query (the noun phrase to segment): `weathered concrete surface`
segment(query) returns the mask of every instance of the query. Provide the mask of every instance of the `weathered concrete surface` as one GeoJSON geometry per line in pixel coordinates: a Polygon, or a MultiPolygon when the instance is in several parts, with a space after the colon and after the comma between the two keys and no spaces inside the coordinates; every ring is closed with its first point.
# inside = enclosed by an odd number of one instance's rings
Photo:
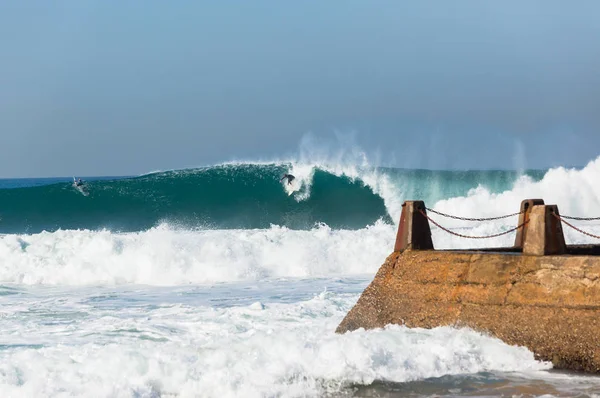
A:
{"type": "Polygon", "coordinates": [[[337,332],[341,333],[359,328],[378,328],[390,324],[403,324],[409,327],[422,327],[429,328],[446,325],[465,326],[490,333],[509,344],[526,346],[541,360],[552,361],[556,368],[600,372],[600,257],[588,256],[531,256],[515,254],[407,250],[403,252],[394,252],[386,260],[355,306],[337,328],[337,332]]]}
{"type": "Polygon", "coordinates": [[[526,230],[523,242],[523,254],[540,255],[550,255],[565,254],[567,250],[560,220],[553,215],[559,215],[558,207],[555,205],[544,205],[542,206],[535,206],[530,210],[528,226],[524,229],[526,230]]]}
{"type": "Polygon", "coordinates": [[[402,206],[402,211],[395,244],[394,251],[400,251],[408,249],[415,250],[430,250],[434,248],[431,236],[430,226],[428,220],[419,211],[427,212],[423,201],[405,201],[402,206]]]}

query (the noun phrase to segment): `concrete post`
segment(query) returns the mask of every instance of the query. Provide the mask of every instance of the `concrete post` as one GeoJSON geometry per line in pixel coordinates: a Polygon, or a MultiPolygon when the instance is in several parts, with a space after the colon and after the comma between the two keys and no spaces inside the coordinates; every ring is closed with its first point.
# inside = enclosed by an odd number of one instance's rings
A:
{"type": "Polygon", "coordinates": [[[561,223],[552,213],[559,214],[557,205],[537,205],[532,208],[529,215],[529,221],[527,227],[527,233],[524,237],[523,244],[523,254],[532,255],[557,255],[566,253],[566,246],[561,223]]]}
{"type": "Polygon", "coordinates": [[[431,232],[428,219],[421,214],[419,210],[426,212],[424,202],[422,201],[405,201],[402,207],[402,211],[395,244],[394,251],[402,251],[407,249],[416,250],[433,250],[433,245],[431,237],[431,232]]]}
{"type": "MultiPolygon", "coordinates": [[[[526,199],[521,202],[519,219],[517,225],[518,226],[524,223],[529,220],[529,216],[533,206],[540,205],[544,205],[543,199],[526,199]]],[[[516,248],[523,248],[523,244],[524,238],[527,233],[528,223],[522,227],[517,230],[514,246],[516,248]]]]}

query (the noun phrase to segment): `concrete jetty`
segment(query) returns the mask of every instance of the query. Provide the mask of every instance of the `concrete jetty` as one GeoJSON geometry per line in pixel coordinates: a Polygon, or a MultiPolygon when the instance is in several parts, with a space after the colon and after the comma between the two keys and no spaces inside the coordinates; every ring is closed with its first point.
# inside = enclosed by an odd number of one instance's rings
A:
{"type": "Polygon", "coordinates": [[[600,245],[566,245],[562,228],[563,223],[557,206],[544,204],[539,198],[522,201],[516,232],[515,243],[513,247],[466,250],[434,250],[427,211],[422,201],[409,201],[404,203],[394,250],[381,267],[354,307],[339,325],[336,332],[342,333],[360,328],[370,329],[392,324],[429,328],[449,325],[472,328],[502,339],[508,344],[524,346],[532,351],[537,359],[551,361],[555,368],[600,373],[600,245]]]}

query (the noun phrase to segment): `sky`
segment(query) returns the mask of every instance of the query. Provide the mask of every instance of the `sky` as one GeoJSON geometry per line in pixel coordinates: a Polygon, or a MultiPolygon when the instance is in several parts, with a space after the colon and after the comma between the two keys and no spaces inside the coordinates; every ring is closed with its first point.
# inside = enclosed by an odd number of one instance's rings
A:
{"type": "Polygon", "coordinates": [[[336,137],[349,137],[373,159],[385,166],[439,169],[515,169],[583,165],[600,154],[600,2],[596,1],[372,1],[339,0],[325,1],[156,1],[25,1],[0,2],[0,177],[131,175],[157,170],[201,166],[239,159],[279,159],[294,156],[307,137],[335,146],[336,137]]]}

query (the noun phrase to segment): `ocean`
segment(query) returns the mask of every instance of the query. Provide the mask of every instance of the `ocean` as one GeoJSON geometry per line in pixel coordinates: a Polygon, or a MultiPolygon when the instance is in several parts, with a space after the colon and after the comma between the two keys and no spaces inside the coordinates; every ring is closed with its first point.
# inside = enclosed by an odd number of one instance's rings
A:
{"type": "MultiPolygon", "coordinates": [[[[492,396],[600,396],[600,377],[554,370],[550,363],[537,361],[527,348],[506,345],[500,340],[472,330],[444,327],[428,330],[391,325],[383,329],[335,335],[334,330],[356,301],[392,249],[403,200],[423,199],[427,206],[446,213],[469,217],[490,217],[518,212],[521,199],[538,198],[558,205],[562,215],[600,216],[600,158],[580,168],[514,171],[436,171],[387,168],[332,162],[244,162],[126,177],[87,177],[84,190],[75,189],[70,178],[0,180],[0,397],[309,397],[492,396]],[[279,180],[285,172],[296,176],[292,186],[279,180]]],[[[431,216],[443,225],[466,235],[488,235],[516,227],[516,217],[490,222],[468,222],[431,216]]],[[[490,239],[470,240],[454,237],[433,226],[432,232],[435,248],[512,246],[513,234],[490,239]]],[[[565,227],[567,243],[594,243],[594,239],[565,227]]],[[[599,222],[577,222],[589,232],[600,234],[599,222]]]]}

